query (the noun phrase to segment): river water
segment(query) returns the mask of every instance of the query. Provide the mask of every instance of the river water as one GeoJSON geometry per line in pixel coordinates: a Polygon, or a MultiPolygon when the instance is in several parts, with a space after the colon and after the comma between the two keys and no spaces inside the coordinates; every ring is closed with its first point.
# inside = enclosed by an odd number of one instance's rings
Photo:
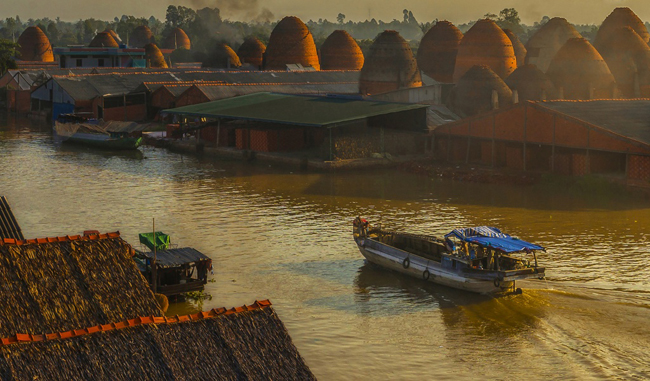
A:
{"type": "Polygon", "coordinates": [[[649,246],[650,201],[640,195],[552,186],[488,185],[433,179],[392,170],[346,173],[306,173],[260,163],[252,164],[183,155],[149,147],[135,153],[109,153],[56,145],[47,126],[0,116],[0,194],[7,196],[27,238],[81,233],[84,229],[121,232],[123,238],[135,244],[139,232],[150,231],[153,217],[157,228],[171,235],[173,243],[198,249],[213,259],[215,276],[205,289],[212,299],[173,304],[168,313],[173,314],[248,304],[257,299],[270,299],[308,365],[319,379],[536,379],[650,379],[650,250],[649,246]],[[489,298],[429,284],[365,264],[351,237],[351,220],[358,215],[389,228],[440,235],[454,228],[472,225],[490,225],[549,248],[538,258],[547,268],[547,281],[517,282],[524,295],[489,298]]]}

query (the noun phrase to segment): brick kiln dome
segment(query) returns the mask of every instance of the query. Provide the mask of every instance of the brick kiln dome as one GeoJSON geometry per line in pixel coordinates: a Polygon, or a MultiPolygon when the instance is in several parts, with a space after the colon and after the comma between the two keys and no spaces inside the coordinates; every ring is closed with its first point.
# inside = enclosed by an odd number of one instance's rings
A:
{"type": "Polygon", "coordinates": [[[115,48],[120,47],[116,41],[109,32],[101,32],[97,34],[90,43],[88,47],[102,47],[115,48]]]}
{"type": "Polygon", "coordinates": [[[222,43],[217,45],[217,46],[210,56],[207,62],[204,62],[204,66],[208,67],[219,68],[237,68],[242,66],[240,59],[231,47],[224,43],[222,43]]]}
{"type": "Polygon", "coordinates": [[[264,66],[265,70],[286,70],[286,65],[298,63],[306,67],[310,66],[320,71],[318,55],[312,34],[307,27],[299,18],[293,16],[289,16],[282,19],[276,26],[271,33],[268,45],[265,53],[264,66]]]}
{"type": "Polygon", "coordinates": [[[191,43],[189,38],[183,29],[177,27],[172,30],[167,37],[164,42],[163,47],[167,49],[182,49],[191,50],[191,43]]]}
{"type": "Polygon", "coordinates": [[[355,40],[345,30],[336,30],[327,37],[320,50],[320,56],[321,70],[359,70],[363,67],[364,61],[363,53],[355,40]]]}
{"type": "Polygon", "coordinates": [[[620,7],[614,9],[610,15],[604,20],[596,35],[594,46],[599,50],[609,34],[615,31],[616,29],[627,26],[631,27],[641,38],[647,44],[650,40],[650,34],[644,24],[634,12],[630,8],[624,7],[620,7]]]}
{"type": "Polygon", "coordinates": [[[507,35],[513,46],[514,51],[516,59],[517,67],[524,65],[526,55],[527,51],[524,45],[514,33],[509,29],[503,29],[504,33],[507,35]]]}
{"type": "Polygon", "coordinates": [[[573,26],[564,18],[555,17],[551,19],[538,30],[528,41],[526,45],[527,52],[525,64],[535,64],[542,72],[547,72],[549,66],[551,61],[555,55],[570,38],[581,38],[581,36],[573,26]]]}
{"type": "Polygon", "coordinates": [[[144,46],[146,58],[149,62],[149,66],[152,68],[169,68],[162,53],[155,43],[149,43],[144,46]]]}
{"type": "Polygon", "coordinates": [[[455,83],[471,68],[476,65],[487,65],[498,75],[502,78],[506,78],[510,73],[516,69],[516,59],[514,49],[510,40],[500,27],[494,21],[487,19],[483,19],[477,21],[466,33],[459,45],[453,78],[455,83]]]}
{"type": "Polygon", "coordinates": [[[517,68],[505,81],[511,90],[517,90],[519,102],[529,100],[533,101],[557,99],[558,95],[555,86],[548,76],[531,63],[517,68]]]}
{"type": "Polygon", "coordinates": [[[449,97],[448,102],[450,109],[461,116],[469,116],[489,111],[493,109],[492,97],[495,90],[498,96],[498,106],[501,107],[512,104],[512,92],[503,80],[487,65],[475,65],[468,70],[458,81],[452,90],[449,97]]]}
{"type": "Polygon", "coordinates": [[[21,46],[18,50],[20,54],[19,59],[25,61],[53,62],[54,58],[52,48],[49,40],[40,28],[36,26],[31,26],[24,30],[16,42],[21,46]]]}
{"type": "Polygon", "coordinates": [[[250,37],[245,39],[245,40],[239,48],[237,54],[242,64],[247,63],[255,66],[261,68],[263,64],[263,55],[266,50],[266,46],[258,39],[254,37],[250,37]]]}
{"type": "Polygon", "coordinates": [[[646,42],[634,31],[632,27],[626,26],[608,32],[606,36],[601,39],[601,44],[598,50],[607,64],[615,79],[622,96],[628,98],[641,96],[640,89],[642,87],[647,89],[650,85],[647,78],[650,74],[650,48],[646,42]],[[639,89],[635,88],[639,85],[639,89]]]}
{"type": "Polygon", "coordinates": [[[135,28],[129,39],[129,46],[136,48],[142,48],[146,45],[150,43],[154,43],[154,39],[153,34],[147,26],[142,25],[135,28]]]}
{"type": "Polygon", "coordinates": [[[104,30],[104,32],[108,32],[119,45],[122,41],[118,34],[113,30],[109,28],[108,28],[104,30]]]}
{"type": "Polygon", "coordinates": [[[420,72],[408,42],[401,37],[397,31],[391,30],[387,30],[380,34],[374,41],[369,50],[369,54],[366,58],[360,74],[360,94],[376,94],[404,88],[417,87],[422,86],[422,82],[420,72]]]}
{"type": "Polygon", "coordinates": [[[420,43],[417,54],[417,62],[418,66],[425,74],[439,82],[449,83],[453,82],[453,76],[459,44],[463,37],[462,32],[450,22],[446,21],[438,21],[435,25],[431,27],[423,37],[420,43]]]}
{"type": "Polygon", "coordinates": [[[594,47],[585,38],[572,38],[558,51],[549,66],[547,73],[558,90],[563,89],[563,99],[591,99],[612,98],[616,84],[614,78],[602,57],[594,47]]]}

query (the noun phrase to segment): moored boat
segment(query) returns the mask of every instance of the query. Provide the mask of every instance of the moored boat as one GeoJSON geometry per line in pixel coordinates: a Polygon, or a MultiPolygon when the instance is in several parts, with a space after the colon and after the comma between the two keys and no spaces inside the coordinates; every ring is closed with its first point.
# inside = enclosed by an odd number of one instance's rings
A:
{"type": "Polygon", "coordinates": [[[111,122],[103,123],[95,119],[85,118],[81,116],[72,114],[62,114],[55,123],[54,130],[56,137],[64,142],[81,144],[98,148],[117,150],[126,150],[137,149],[142,142],[142,137],[138,137],[130,136],[128,129],[124,125],[133,125],[136,123],[120,122],[111,122]]]}
{"type": "Polygon", "coordinates": [[[148,282],[154,293],[159,293],[168,297],[175,296],[191,292],[202,291],[208,280],[208,272],[212,272],[212,260],[204,254],[195,249],[189,247],[173,248],[171,244],[170,236],[162,232],[139,233],[139,240],[148,250],[135,250],[134,258],[139,269],[144,277],[148,282]]]}
{"type": "Polygon", "coordinates": [[[357,217],[353,224],[353,237],[360,251],[368,261],[385,268],[395,270],[426,281],[473,292],[489,294],[519,291],[516,287],[516,280],[545,277],[545,268],[538,266],[536,251],[546,251],[543,247],[516,238],[502,232],[497,228],[485,226],[453,230],[442,238],[433,236],[386,231],[379,228],[372,228],[366,220],[357,217]]]}

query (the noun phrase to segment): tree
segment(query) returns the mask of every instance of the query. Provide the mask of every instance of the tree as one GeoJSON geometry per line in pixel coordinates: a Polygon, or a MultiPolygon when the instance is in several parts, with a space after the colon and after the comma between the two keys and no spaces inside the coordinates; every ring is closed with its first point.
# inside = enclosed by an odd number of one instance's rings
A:
{"type": "Polygon", "coordinates": [[[0,75],[4,74],[7,70],[12,69],[16,69],[17,67],[14,57],[18,54],[19,45],[9,40],[0,39],[0,75]]]}
{"type": "Polygon", "coordinates": [[[405,23],[407,23],[409,20],[409,11],[406,9],[404,9],[403,12],[403,18],[405,23]]]}
{"type": "Polygon", "coordinates": [[[499,19],[506,22],[510,23],[514,25],[520,25],[520,18],[515,8],[505,8],[499,12],[499,19]]]}
{"type": "Polygon", "coordinates": [[[498,20],[498,16],[496,14],[492,13],[487,13],[483,16],[485,20],[486,19],[487,19],[491,20],[496,21],[498,20]]]}
{"type": "Polygon", "coordinates": [[[58,27],[57,29],[56,23],[52,22],[51,23],[47,25],[46,32],[47,35],[50,40],[51,44],[55,45],[58,44],[59,34],[58,27]]]}
{"type": "Polygon", "coordinates": [[[16,20],[10,17],[5,19],[5,26],[14,39],[15,39],[15,35],[17,24],[16,20]]]}
{"type": "Polygon", "coordinates": [[[337,20],[339,24],[343,24],[346,17],[344,14],[340,13],[337,16],[337,20]]]}

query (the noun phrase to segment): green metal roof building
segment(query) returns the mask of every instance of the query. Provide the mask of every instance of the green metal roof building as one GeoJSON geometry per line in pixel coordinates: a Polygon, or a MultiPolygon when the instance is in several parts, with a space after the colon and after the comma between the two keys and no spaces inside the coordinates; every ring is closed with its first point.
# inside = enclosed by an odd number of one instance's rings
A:
{"type": "Polygon", "coordinates": [[[381,149],[383,153],[384,141],[384,129],[389,129],[413,132],[427,132],[427,105],[366,100],[355,96],[325,96],[293,95],[265,92],[252,94],[161,111],[161,115],[177,115],[182,122],[187,118],[194,119],[198,118],[220,122],[247,121],[244,125],[274,129],[285,129],[301,127],[329,130],[330,160],[333,160],[333,146],[332,129],[343,131],[359,126],[368,127],[373,133],[381,136],[381,149]]]}
{"type": "Polygon", "coordinates": [[[426,130],[425,111],[428,105],[383,102],[366,100],[355,97],[293,95],[263,92],[227,99],[170,109],[161,111],[165,114],[170,114],[218,119],[245,120],[303,126],[322,127],[334,127],[365,119],[399,113],[412,114],[420,114],[422,118],[421,123],[411,125],[409,129],[420,130],[426,130]]]}

